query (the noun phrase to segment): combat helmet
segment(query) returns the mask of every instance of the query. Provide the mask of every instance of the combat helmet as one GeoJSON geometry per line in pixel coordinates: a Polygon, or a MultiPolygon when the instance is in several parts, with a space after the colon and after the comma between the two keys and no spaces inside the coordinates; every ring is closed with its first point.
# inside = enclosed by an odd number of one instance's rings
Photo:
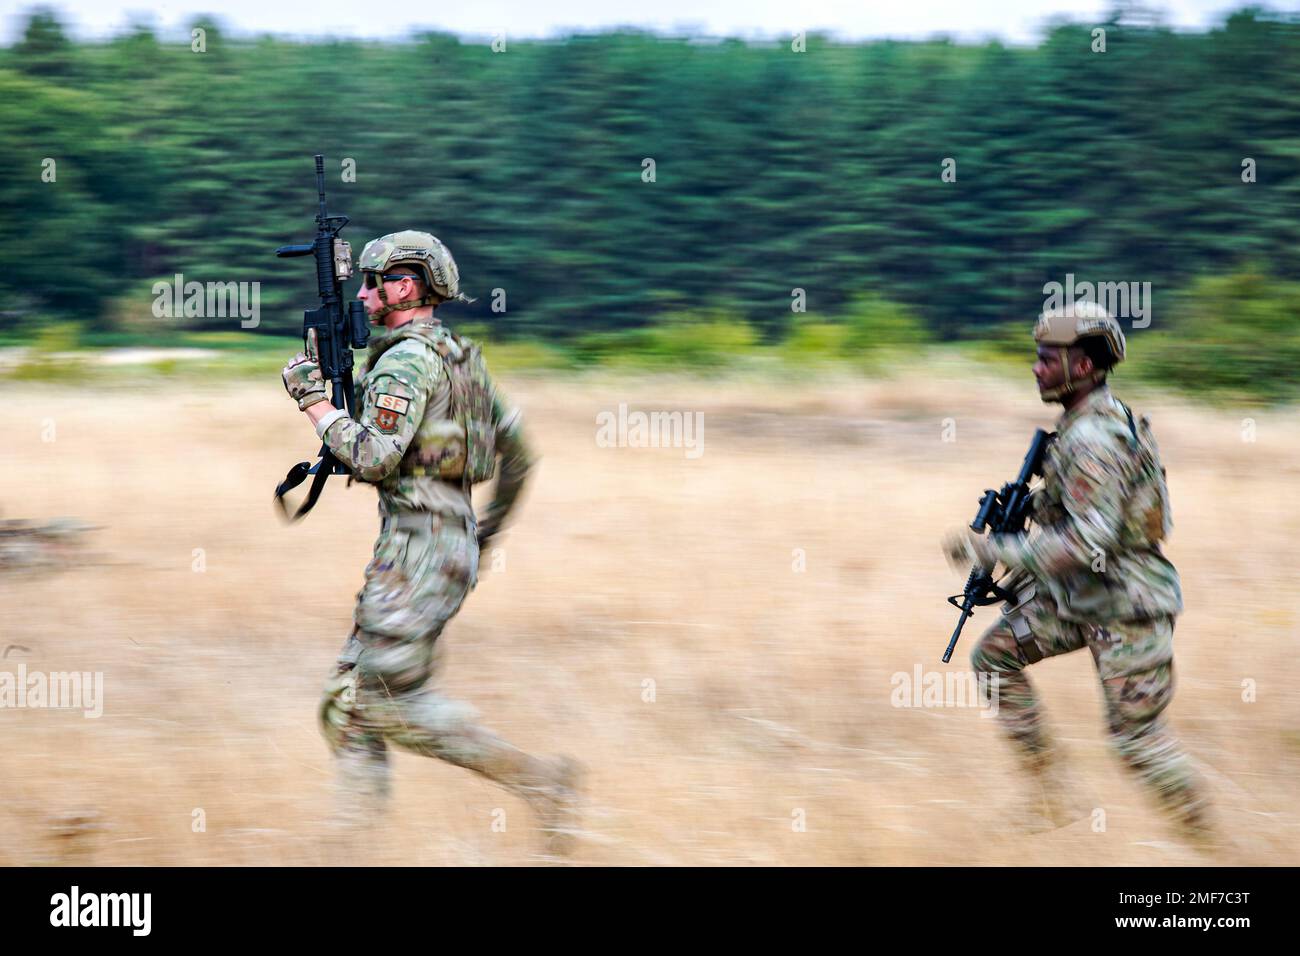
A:
{"type": "Polygon", "coordinates": [[[378,284],[379,297],[386,305],[373,316],[378,318],[393,310],[404,310],[439,304],[445,300],[471,301],[459,292],[459,274],[454,260],[446,245],[430,233],[406,230],[380,237],[366,244],[360,256],[358,266],[361,271],[381,274],[395,266],[406,265],[416,269],[424,280],[430,293],[421,299],[389,305],[383,283],[378,284]]]}
{"type": "Polygon", "coordinates": [[[1123,361],[1126,349],[1125,337],[1117,320],[1101,305],[1091,301],[1082,301],[1046,310],[1038,317],[1033,336],[1039,344],[1059,347],[1063,367],[1065,371],[1065,381],[1061,386],[1041,392],[1043,401],[1056,401],[1088,382],[1101,382],[1106,376],[1106,370],[1096,369],[1085,379],[1071,379],[1068,347],[1089,338],[1104,338],[1112,365],[1123,361]]]}

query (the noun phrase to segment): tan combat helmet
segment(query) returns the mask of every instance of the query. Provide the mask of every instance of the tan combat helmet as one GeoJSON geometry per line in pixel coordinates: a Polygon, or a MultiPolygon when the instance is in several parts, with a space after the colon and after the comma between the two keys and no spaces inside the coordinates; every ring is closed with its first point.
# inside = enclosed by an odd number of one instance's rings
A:
{"type": "Polygon", "coordinates": [[[1114,365],[1124,360],[1126,347],[1125,338],[1118,321],[1107,312],[1105,308],[1095,302],[1083,301],[1048,310],[1039,316],[1034,332],[1035,340],[1042,345],[1059,346],[1066,381],[1056,388],[1043,391],[1041,395],[1044,401],[1055,401],[1072,392],[1087,382],[1100,382],[1106,377],[1106,370],[1097,369],[1086,379],[1071,380],[1068,347],[1091,337],[1101,337],[1105,340],[1114,365]]]}
{"type": "Polygon", "coordinates": [[[415,268],[426,282],[429,294],[421,299],[389,305],[382,281],[378,285],[379,296],[386,306],[373,316],[377,318],[395,310],[404,310],[439,304],[447,300],[471,301],[459,293],[459,274],[454,260],[445,244],[431,234],[411,229],[383,236],[367,243],[360,256],[358,266],[361,271],[382,274],[393,267],[404,265],[415,268]]]}

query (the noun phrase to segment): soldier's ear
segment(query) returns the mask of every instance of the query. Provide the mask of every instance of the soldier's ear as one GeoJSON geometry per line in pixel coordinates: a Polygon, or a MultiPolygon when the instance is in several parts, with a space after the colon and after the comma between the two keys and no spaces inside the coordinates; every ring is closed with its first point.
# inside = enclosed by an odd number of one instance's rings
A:
{"type": "Polygon", "coordinates": [[[1076,357],[1072,359],[1074,368],[1080,378],[1090,375],[1094,370],[1094,366],[1092,361],[1085,351],[1079,349],[1076,357]]]}

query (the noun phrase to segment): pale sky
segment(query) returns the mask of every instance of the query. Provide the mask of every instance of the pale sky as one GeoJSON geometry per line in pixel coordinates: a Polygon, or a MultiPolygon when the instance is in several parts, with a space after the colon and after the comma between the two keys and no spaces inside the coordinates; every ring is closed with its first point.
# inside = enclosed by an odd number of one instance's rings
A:
{"type": "MultiPolygon", "coordinates": [[[[943,33],[967,42],[994,36],[1015,43],[1034,43],[1045,23],[1058,15],[1081,21],[1098,21],[1115,5],[1113,0],[762,0],[472,0],[460,3],[381,4],[342,0],[162,0],[49,0],[76,37],[93,38],[114,35],[135,19],[151,23],[159,34],[177,36],[196,14],[220,11],[215,17],[229,32],[240,34],[272,33],[301,36],[396,37],[418,26],[474,37],[537,37],[629,26],[665,33],[749,37],[788,36],[798,31],[824,30],[846,38],[888,37],[915,38],[943,33]]],[[[1224,12],[1244,6],[1248,0],[1152,0],[1168,25],[1197,30],[1221,21],[1224,12]]],[[[25,22],[31,0],[0,0],[0,43],[12,44],[25,22]]],[[[1262,4],[1273,9],[1296,10],[1300,0],[1275,0],[1262,4]]]]}

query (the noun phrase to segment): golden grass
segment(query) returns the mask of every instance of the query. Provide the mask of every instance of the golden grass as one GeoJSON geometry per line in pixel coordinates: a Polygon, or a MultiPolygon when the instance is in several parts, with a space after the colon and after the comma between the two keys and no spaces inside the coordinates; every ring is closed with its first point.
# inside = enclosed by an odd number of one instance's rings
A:
{"type": "MultiPolygon", "coordinates": [[[[1177,526],[1168,551],[1182,573],[1188,607],[1177,628],[1179,688],[1171,713],[1176,732],[1209,773],[1221,821],[1240,847],[1215,859],[1181,845],[1108,751],[1092,663],[1086,652],[1044,662],[1031,671],[1091,805],[1106,810],[1104,833],[1084,822],[1042,835],[1019,831],[1024,786],[993,723],[969,709],[893,708],[890,675],[938,664],[955,615],[942,599],[961,585],[938,553],[941,532],[969,520],[981,489],[1012,477],[1034,428],[1055,418],[1032,391],[939,362],[886,381],[830,379],[815,384],[649,377],[518,378],[509,382],[544,459],[504,548],[505,570],[484,569],[479,586],[449,629],[445,692],[478,706],[490,726],[529,751],[574,753],[590,768],[587,830],[574,859],[585,864],[1292,864],[1300,853],[1295,585],[1300,519],[1291,503],[1300,467],[1300,428],[1292,414],[1193,410],[1172,399],[1117,390],[1152,417],[1169,471],[1177,526]],[[705,412],[705,454],[689,461],[681,449],[596,448],[595,415],[618,406],[705,412]],[[1257,441],[1241,441],[1244,415],[1256,419],[1257,441]],[[1242,702],[1242,681],[1257,682],[1257,702],[1242,702]],[[956,442],[940,440],[946,418],[955,420],[956,442]]],[[[324,861],[331,763],[314,723],[318,690],[344,636],[376,528],[374,491],[334,481],[307,522],[287,528],[272,514],[271,489],[292,462],[315,452],[314,434],[274,380],[262,386],[119,389],[97,394],[53,386],[10,385],[1,393],[9,425],[0,495],[6,517],[78,516],[106,526],[93,537],[106,561],[69,570],[0,577],[4,645],[25,645],[0,667],[105,672],[105,716],[48,710],[7,710],[0,864],[312,864],[324,861]],[[203,809],[206,830],[192,832],[194,810],[203,809]],[[194,572],[194,549],[203,549],[207,570],[194,572]]],[[[396,755],[394,806],[357,858],[386,864],[528,864],[537,849],[525,805],[468,772],[423,757],[396,755]],[[506,833],[492,830],[494,808],[506,810],[506,833]]],[[[986,608],[967,626],[959,662],[994,615],[986,608]]]]}

